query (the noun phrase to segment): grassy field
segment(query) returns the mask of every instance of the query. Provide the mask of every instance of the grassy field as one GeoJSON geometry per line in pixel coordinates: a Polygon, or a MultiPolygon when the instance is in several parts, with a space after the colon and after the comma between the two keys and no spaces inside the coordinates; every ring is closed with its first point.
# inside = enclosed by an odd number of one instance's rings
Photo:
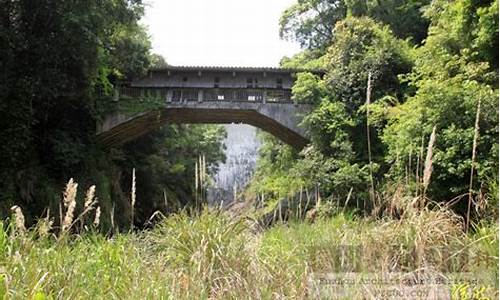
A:
{"type": "Polygon", "coordinates": [[[0,227],[0,292],[4,299],[196,299],[200,298],[237,299],[264,299],[343,298],[376,298],[410,292],[416,288],[402,283],[377,283],[358,280],[362,275],[370,279],[391,277],[421,279],[451,278],[452,274],[471,274],[476,280],[442,284],[437,288],[461,300],[475,293],[478,299],[498,298],[498,225],[483,224],[467,235],[463,232],[460,220],[446,210],[426,210],[398,219],[363,219],[344,214],[318,220],[314,223],[298,222],[278,224],[264,231],[247,218],[234,218],[223,212],[206,209],[196,215],[184,213],[173,215],[161,221],[154,229],[138,232],[117,234],[107,237],[91,230],[79,235],[71,234],[54,235],[47,232],[47,223],[41,220],[36,227],[24,232],[16,227],[15,222],[0,227]],[[356,276],[342,291],[332,278],[356,276]]]}

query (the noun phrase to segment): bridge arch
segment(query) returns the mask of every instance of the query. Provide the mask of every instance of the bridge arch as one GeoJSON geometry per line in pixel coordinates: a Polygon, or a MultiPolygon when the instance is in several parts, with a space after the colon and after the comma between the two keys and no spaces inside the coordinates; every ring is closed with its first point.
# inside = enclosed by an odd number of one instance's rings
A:
{"type": "Polygon", "coordinates": [[[132,115],[117,111],[108,113],[98,126],[97,141],[106,147],[118,146],[165,124],[172,123],[216,123],[220,124],[233,123],[243,123],[252,125],[272,134],[284,142],[300,150],[309,142],[305,130],[299,126],[303,116],[311,111],[311,105],[294,103],[291,99],[291,89],[297,70],[270,68],[233,68],[211,67],[168,67],[163,69],[150,71],[146,77],[119,88],[115,99],[118,104],[124,97],[131,101],[139,101],[145,98],[155,98],[160,100],[160,107],[132,115]]]}

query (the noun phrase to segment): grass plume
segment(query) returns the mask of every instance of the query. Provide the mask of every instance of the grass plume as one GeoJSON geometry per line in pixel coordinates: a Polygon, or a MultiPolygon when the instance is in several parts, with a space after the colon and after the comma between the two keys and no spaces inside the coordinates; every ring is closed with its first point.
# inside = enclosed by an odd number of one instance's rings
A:
{"type": "Polygon", "coordinates": [[[95,189],[96,189],[95,185],[91,185],[87,191],[85,200],[84,204],[84,208],[85,210],[92,206],[93,202],[94,202],[95,194],[95,189]]]}
{"type": "Polygon", "coordinates": [[[434,126],[431,134],[429,140],[424,167],[423,178],[422,182],[423,188],[423,196],[425,199],[425,195],[428,187],[430,183],[433,167],[433,148],[435,143],[436,135],[436,126],[434,126]]]}
{"type": "MultiPolygon", "coordinates": [[[[9,298],[30,299],[105,299],[109,298],[136,299],[318,299],[317,289],[311,283],[317,275],[332,273],[353,274],[374,274],[381,277],[399,272],[413,278],[449,278],[453,272],[468,272],[479,276],[480,289],[469,288],[483,297],[498,298],[498,224],[478,224],[473,233],[466,234],[462,229],[463,219],[444,207],[437,206],[431,209],[425,206],[422,210],[408,209],[397,218],[359,218],[348,212],[341,212],[331,217],[318,213],[313,224],[289,221],[264,230],[255,230],[255,221],[245,216],[231,215],[225,211],[205,208],[163,217],[154,229],[139,232],[115,233],[111,239],[92,231],[69,235],[67,239],[56,239],[52,236],[31,234],[39,231],[38,227],[27,229],[24,235],[10,235],[0,224],[0,261],[2,274],[7,274],[0,283],[0,292],[9,298]]],[[[354,284],[349,299],[371,298],[372,294],[380,291],[376,285],[354,284]]],[[[64,195],[76,195],[76,184],[72,181],[64,195]]],[[[101,209],[97,205],[94,222],[99,223],[101,209]]],[[[458,288],[451,284],[442,286],[452,293],[458,288]]],[[[409,287],[402,284],[390,287],[401,291],[409,287]]],[[[394,192],[393,198],[405,197],[403,193],[394,192]]],[[[406,203],[403,198],[393,202],[406,203]]]]}
{"type": "Polygon", "coordinates": [[[74,213],[76,205],[76,200],[77,190],[78,184],[71,179],[67,182],[66,188],[64,192],[63,203],[66,210],[62,225],[62,232],[69,230],[73,222],[74,217],[74,213]]]}
{"type": "Polygon", "coordinates": [[[16,228],[20,233],[24,233],[26,230],[25,224],[25,220],[22,210],[19,206],[15,205],[11,207],[11,211],[13,212],[15,224],[16,228]]]}
{"type": "Polygon", "coordinates": [[[133,168],[132,173],[132,177],[131,196],[131,228],[135,227],[134,226],[134,212],[136,200],[136,177],[135,168],[133,168]]]}
{"type": "Polygon", "coordinates": [[[99,226],[100,222],[101,209],[99,205],[96,209],[95,215],[93,223],[94,226],[97,227],[99,226]]]}

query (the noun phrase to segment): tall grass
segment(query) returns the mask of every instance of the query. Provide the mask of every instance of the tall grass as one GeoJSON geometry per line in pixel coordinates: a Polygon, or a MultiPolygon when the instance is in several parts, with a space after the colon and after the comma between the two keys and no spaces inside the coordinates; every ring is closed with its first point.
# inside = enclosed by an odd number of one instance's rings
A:
{"type": "MultiPolygon", "coordinates": [[[[62,231],[53,230],[49,213],[32,228],[26,229],[21,207],[13,207],[13,218],[7,222],[0,222],[0,299],[227,299],[313,299],[323,295],[316,279],[333,274],[345,276],[356,274],[371,274],[377,278],[400,273],[415,280],[425,278],[447,278],[456,273],[470,273],[480,279],[474,286],[449,284],[440,286],[438,291],[466,296],[474,292],[486,297],[498,298],[498,224],[480,223],[469,233],[463,231],[463,219],[444,207],[415,207],[396,190],[391,196],[390,203],[383,218],[358,218],[344,209],[329,207],[327,202],[315,206],[316,217],[309,223],[301,222],[299,218],[281,222],[265,231],[256,222],[242,215],[232,215],[219,209],[197,208],[165,217],[151,230],[118,234],[108,238],[97,232],[101,209],[97,206],[93,221],[82,217],[96,205],[93,185],[87,190],[82,212],[75,220],[77,184],[70,179],[63,195],[63,203],[66,211],[63,219],[61,211],[62,231]],[[80,222],[79,234],[72,234],[74,225],[80,222]],[[392,218],[393,210],[400,210],[398,218],[392,218]]],[[[347,298],[367,298],[384,291],[384,286],[355,282],[347,298]]],[[[409,290],[405,284],[392,287],[402,291],[409,290]]]]}
{"type": "MultiPolygon", "coordinates": [[[[21,234],[13,222],[0,225],[0,291],[6,299],[231,299],[305,299],[317,297],[310,283],[315,274],[346,273],[356,272],[360,273],[391,274],[395,272],[434,276],[446,276],[451,272],[465,272],[487,275],[492,281],[483,283],[485,296],[498,297],[498,247],[498,224],[481,224],[467,235],[462,231],[462,220],[447,210],[439,209],[408,212],[400,219],[378,219],[356,218],[347,213],[328,218],[321,218],[312,224],[297,222],[278,225],[264,231],[255,231],[252,222],[245,218],[230,216],[223,211],[205,209],[193,213],[183,212],[166,218],[150,231],[121,234],[108,238],[91,231],[61,239],[49,234],[42,235],[39,230],[47,219],[42,219],[38,225],[21,234]]],[[[355,285],[355,298],[365,297],[371,286],[355,285]]],[[[457,287],[447,286],[451,291],[457,287]]]]}
{"type": "Polygon", "coordinates": [[[475,124],[474,131],[472,153],[471,162],[470,177],[468,197],[467,213],[466,218],[466,231],[470,230],[469,229],[470,219],[470,214],[473,196],[472,195],[473,180],[474,176],[474,171],[476,156],[477,141],[479,137],[479,124],[481,108],[481,103],[480,98],[477,105],[475,124]]]}
{"type": "Polygon", "coordinates": [[[132,172],[132,176],[131,195],[131,213],[130,228],[133,228],[134,226],[134,211],[136,200],[136,181],[135,168],[133,168],[132,172]]]}

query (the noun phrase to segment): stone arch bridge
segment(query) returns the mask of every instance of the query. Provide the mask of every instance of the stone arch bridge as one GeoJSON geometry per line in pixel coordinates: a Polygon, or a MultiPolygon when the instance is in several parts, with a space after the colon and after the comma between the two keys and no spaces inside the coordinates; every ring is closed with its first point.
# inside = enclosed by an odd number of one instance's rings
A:
{"type": "Polygon", "coordinates": [[[299,126],[303,116],[312,110],[312,105],[294,103],[291,98],[291,90],[297,73],[306,70],[297,70],[274,68],[210,67],[179,67],[170,66],[160,69],[150,70],[145,77],[118,88],[113,98],[114,109],[109,109],[103,120],[97,126],[97,141],[106,147],[119,146],[167,123],[245,123],[259,128],[272,134],[281,140],[297,149],[301,149],[309,142],[305,130],[299,126]],[[128,112],[118,109],[122,103],[132,103],[144,106],[143,110],[128,112]]]}

